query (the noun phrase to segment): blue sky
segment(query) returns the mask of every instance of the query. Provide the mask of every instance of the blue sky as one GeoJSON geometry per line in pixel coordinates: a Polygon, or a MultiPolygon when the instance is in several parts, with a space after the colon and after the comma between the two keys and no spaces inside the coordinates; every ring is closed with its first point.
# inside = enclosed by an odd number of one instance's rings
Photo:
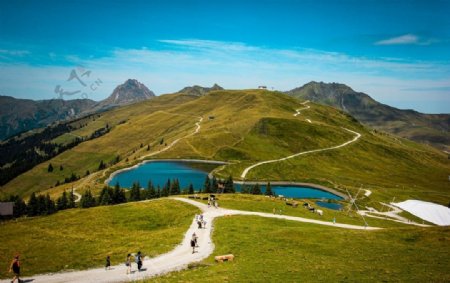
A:
{"type": "Polygon", "coordinates": [[[107,97],[117,85],[129,78],[139,79],[157,94],[174,92],[185,86],[195,84],[208,86],[217,83],[226,88],[253,88],[262,84],[278,90],[288,90],[302,85],[310,81],[339,82],[347,84],[357,91],[365,92],[381,102],[403,109],[410,108],[429,113],[450,113],[450,1],[349,0],[321,1],[232,1],[116,1],[39,1],[5,0],[0,2],[0,94],[21,98],[46,99],[58,97],[54,87],[77,93],[65,95],[65,99],[85,97],[97,100],[107,97]],[[77,73],[80,79],[67,80],[73,70],[77,73]]]}

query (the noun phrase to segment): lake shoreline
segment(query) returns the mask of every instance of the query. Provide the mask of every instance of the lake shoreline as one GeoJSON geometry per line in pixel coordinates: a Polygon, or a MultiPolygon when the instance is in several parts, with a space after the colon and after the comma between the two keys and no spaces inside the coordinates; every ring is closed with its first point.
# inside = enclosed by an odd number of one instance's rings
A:
{"type": "MultiPolygon", "coordinates": [[[[345,200],[348,200],[348,196],[334,189],[320,185],[311,183],[288,181],[237,181],[233,181],[234,184],[242,185],[246,184],[249,185],[253,185],[257,184],[262,185],[267,185],[268,182],[272,185],[277,186],[295,186],[299,187],[315,189],[330,193],[340,197],[345,200]]],[[[200,163],[215,164],[222,165],[229,164],[229,162],[213,160],[191,159],[152,159],[150,160],[145,160],[141,162],[130,167],[119,169],[115,171],[106,179],[104,183],[108,185],[117,174],[128,171],[132,170],[140,166],[148,163],[159,162],[169,162],[200,163]]],[[[213,175],[212,176],[211,172],[206,172],[211,180],[213,175]]]]}

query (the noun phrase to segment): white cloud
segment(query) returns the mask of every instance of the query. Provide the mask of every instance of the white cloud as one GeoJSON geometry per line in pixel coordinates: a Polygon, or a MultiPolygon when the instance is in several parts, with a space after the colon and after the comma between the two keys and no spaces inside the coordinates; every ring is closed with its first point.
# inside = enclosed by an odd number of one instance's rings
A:
{"type": "Polygon", "coordinates": [[[375,42],[375,45],[429,45],[438,42],[438,40],[434,39],[425,39],[413,34],[406,34],[400,36],[382,40],[375,42]]]}

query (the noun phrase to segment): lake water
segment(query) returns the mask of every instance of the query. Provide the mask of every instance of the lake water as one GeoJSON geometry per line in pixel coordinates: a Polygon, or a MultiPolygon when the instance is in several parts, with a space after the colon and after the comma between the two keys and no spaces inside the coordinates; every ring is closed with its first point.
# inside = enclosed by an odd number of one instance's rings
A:
{"type": "MultiPolygon", "coordinates": [[[[132,169],[120,172],[113,177],[108,183],[110,186],[114,186],[118,181],[122,188],[130,188],[134,182],[139,182],[142,187],[146,188],[150,179],[155,187],[160,186],[161,188],[166,184],[168,179],[178,179],[182,189],[188,187],[191,183],[196,190],[202,189],[206,177],[211,170],[220,165],[216,164],[211,164],[194,162],[174,161],[152,161],[140,165],[132,169]]],[[[329,192],[313,188],[288,185],[271,185],[273,191],[278,195],[282,195],[289,198],[307,198],[330,199],[341,200],[342,198],[329,192]]],[[[236,191],[241,191],[242,185],[235,184],[236,191]]],[[[265,185],[261,185],[261,190],[265,193],[265,185]]]]}

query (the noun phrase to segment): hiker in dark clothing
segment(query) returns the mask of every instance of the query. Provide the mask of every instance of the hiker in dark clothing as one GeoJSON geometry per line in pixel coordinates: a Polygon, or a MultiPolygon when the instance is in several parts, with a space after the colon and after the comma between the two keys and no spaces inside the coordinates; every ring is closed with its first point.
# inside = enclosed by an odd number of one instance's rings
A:
{"type": "Polygon", "coordinates": [[[138,267],[138,271],[141,271],[142,265],[143,265],[142,260],[142,256],[140,251],[138,251],[138,252],[135,259],[136,262],[138,267]]]}
{"type": "Polygon", "coordinates": [[[194,239],[191,239],[190,243],[192,248],[192,253],[195,253],[195,247],[196,245],[194,239]]]}
{"type": "Polygon", "coordinates": [[[22,281],[19,279],[20,273],[20,266],[19,255],[16,255],[12,261],[11,263],[9,272],[13,272],[14,273],[14,277],[12,281],[10,282],[14,283],[17,278],[17,282],[21,283],[20,282],[22,281]]]}
{"type": "Polygon", "coordinates": [[[110,258],[109,254],[106,258],[105,270],[111,269],[110,268],[111,264],[110,262],[110,258]]]}

